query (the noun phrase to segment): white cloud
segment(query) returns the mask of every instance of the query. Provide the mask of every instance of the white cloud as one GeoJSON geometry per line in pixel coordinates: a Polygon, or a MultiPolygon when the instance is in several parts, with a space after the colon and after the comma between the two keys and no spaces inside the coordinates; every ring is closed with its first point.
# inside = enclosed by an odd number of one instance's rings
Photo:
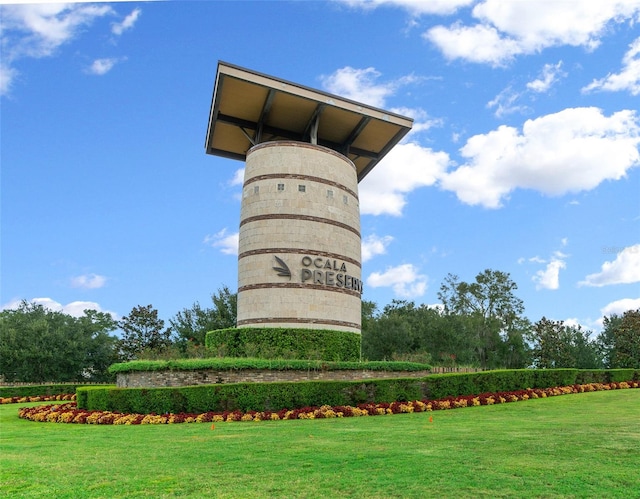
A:
{"type": "Polygon", "coordinates": [[[494,98],[494,99],[487,103],[487,108],[496,108],[494,115],[499,118],[515,112],[522,112],[527,110],[527,106],[517,105],[515,104],[521,96],[521,94],[515,91],[510,87],[507,87],[494,98]]]}
{"type": "Polygon", "coordinates": [[[122,35],[123,32],[133,28],[141,13],[141,8],[136,8],[119,23],[112,23],[112,33],[116,35],[122,35]]]}
{"type": "Polygon", "coordinates": [[[368,285],[375,288],[380,287],[391,287],[397,296],[403,298],[412,298],[424,295],[427,288],[427,276],[419,274],[417,268],[411,264],[404,264],[394,267],[388,268],[384,273],[376,272],[372,273],[366,281],[368,285]]]}
{"type": "Polygon", "coordinates": [[[543,270],[538,270],[532,279],[536,284],[536,289],[546,289],[555,290],[559,288],[559,274],[560,270],[566,268],[566,264],[563,260],[555,258],[548,262],[546,268],[543,270]]]}
{"type": "Polygon", "coordinates": [[[635,310],[640,308],[640,298],[625,298],[610,303],[601,309],[601,313],[603,317],[607,316],[608,317],[615,314],[620,315],[629,310],[635,310]]]}
{"type": "Polygon", "coordinates": [[[467,26],[458,22],[448,27],[438,26],[430,28],[423,36],[436,45],[448,59],[462,59],[478,63],[486,63],[495,66],[504,65],[517,55],[538,53],[545,48],[564,45],[579,46],[592,50],[599,45],[600,39],[611,23],[632,22],[640,10],[640,0],[619,0],[579,2],[561,2],[530,0],[523,0],[508,2],[501,0],[485,0],[475,5],[471,13],[480,23],[473,26],[467,26]]]}
{"type": "Polygon", "coordinates": [[[362,240],[361,244],[362,262],[365,262],[377,255],[385,254],[387,246],[393,241],[393,237],[388,235],[380,237],[375,234],[372,234],[362,240]]]}
{"type": "Polygon", "coordinates": [[[386,214],[396,216],[400,216],[407,201],[406,198],[409,193],[418,188],[435,184],[444,173],[449,165],[449,156],[443,152],[436,152],[413,143],[398,144],[363,180],[359,186],[361,214],[377,215],[386,214]]]}
{"type": "Polygon", "coordinates": [[[632,95],[636,96],[640,94],[640,38],[638,38],[630,44],[630,48],[625,54],[622,61],[623,67],[619,73],[609,74],[605,77],[594,81],[582,89],[583,93],[600,90],[601,91],[629,91],[632,95]]]}
{"type": "Polygon", "coordinates": [[[226,228],[225,228],[213,235],[207,235],[203,242],[206,244],[216,248],[220,248],[220,250],[223,254],[234,255],[238,255],[239,239],[239,232],[228,234],[226,228]]]}
{"type": "Polygon", "coordinates": [[[400,115],[412,118],[414,121],[413,126],[403,140],[405,143],[415,135],[428,130],[434,127],[442,126],[444,120],[431,118],[426,111],[420,109],[401,107],[399,108],[393,108],[389,110],[400,115]]]}
{"type": "Polygon", "coordinates": [[[442,15],[451,14],[460,8],[472,4],[475,0],[379,0],[339,0],[353,7],[358,7],[366,9],[371,9],[384,6],[397,6],[405,9],[416,15],[425,14],[438,14],[442,15]]]}
{"type": "Polygon", "coordinates": [[[89,25],[97,18],[114,13],[109,5],[90,4],[34,3],[21,5],[6,5],[2,7],[2,49],[3,63],[0,67],[0,88],[3,96],[9,91],[14,80],[19,73],[13,66],[16,61],[23,58],[40,58],[54,55],[59,47],[75,38],[83,28],[89,25]]]}
{"type": "MultiPolygon", "coordinates": [[[[106,313],[110,315],[117,321],[118,317],[116,313],[109,311],[103,310],[98,303],[89,301],[74,301],[64,305],[48,297],[44,297],[40,298],[34,298],[27,302],[40,305],[54,312],[61,312],[74,317],[82,317],[85,310],[94,310],[106,313]]],[[[14,300],[0,307],[0,310],[13,310],[19,308],[23,300],[14,300]]]]}
{"type": "Polygon", "coordinates": [[[16,77],[19,74],[18,71],[3,63],[0,63],[0,96],[9,94],[10,92],[16,77]]]}
{"type": "Polygon", "coordinates": [[[71,286],[75,288],[90,289],[96,289],[101,288],[107,283],[107,278],[104,276],[96,274],[86,274],[71,278],[71,286]]]}
{"type": "Polygon", "coordinates": [[[394,83],[380,84],[374,83],[382,74],[372,67],[364,69],[358,69],[347,66],[336,71],[330,75],[321,77],[322,84],[325,89],[330,92],[345,98],[365,103],[377,107],[384,107],[385,101],[388,96],[392,95],[396,88],[394,83]]]}
{"type": "Polygon", "coordinates": [[[618,284],[628,284],[640,282],[640,244],[636,244],[625,248],[618,254],[615,260],[603,263],[600,272],[592,274],[586,276],[585,280],[578,283],[579,286],[590,286],[599,287],[618,284]]]}
{"type": "Polygon", "coordinates": [[[231,186],[243,185],[244,181],[245,168],[241,168],[236,170],[233,177],[229,183],[230,187],[231,186]]]}
{"type": "Polygon", "coordinates": [[[86,71],[87,73],[101,76],[107,73],[119,62],[127,58],[103,58],[94,60],[90,67],[86,71]]]}
{"type": "Polygon", "coordinates": [[[537,93],[547,92],[560,77],[564,77],[567,75],[561,70],[562,64],[562,60],[556,64],[545,64],[539,78],[526,84],[527,89],[537,93]]]}
{"type": "MultiPolygon", "coordinates": [[[[566,259],[570,256],[556,249],[548,260],[537,255],[526,259],[522,257],[518,259],[518,263],[521,264],[528,262],[536,264],[544,264],[545,268],[537,271],[532,277],[532,281],[536,283],[536,289],[542,289],[557,290],[560,286],[560,270],[566,269],[566,259]]],[[[568,244],[568,238],[565,237],[560,240],[561,247],[566,247],[568,244]]]]}
{"type": "Polygon", "coordinates": [[[640,125],[635,111],[625,110],[617,112],[608,117],[598,108],[569,108],[562,111],[524,122],[521,133],[513,127],[501,126],[496,130],[471,137],[459,152],[469,161],[442,177],[441,186],[446,190],[454,191],[459,199],[466,204],[495,208],[501,207],[503,199],[517,188],[532,189],[547,195],[559,195],[593,189],[605,180],[617,180],[625,176],[629,169],[640,164],[640,154],[637,147],[640,142],[640,125]]]}
{"type": "MultiPolygon", "coordinates": [[[[407,75],[385,83],[377,83],[381,73],[372,67],[359,69],[346,66],[329,75],[324,75],[320,77],[323,88],[327,91],[345,98],[364,103],[380,108],[385,107],[386,99],[395,93],[401,86],[415,83],[425,79],[411,75],[407,75]]],[[[425,113],[420,111],[414,111],[414,113],[425,113]]],[[[404,112],[409,111],[404,108],[404,112]]]]}
{"type": "Polygon", "coordinates": [[[521,48],[515,40],[501,37],[500,33],[492,26],[478,25],[471,27],[464,26],[458,23],[448,28],[443,26],[436,26],[427,31],[423,36],[438,47],[446,58],[453,60],[459,58],[478,63],[489,63],[495,66],[502,65],[521,52],[521,48]]]}

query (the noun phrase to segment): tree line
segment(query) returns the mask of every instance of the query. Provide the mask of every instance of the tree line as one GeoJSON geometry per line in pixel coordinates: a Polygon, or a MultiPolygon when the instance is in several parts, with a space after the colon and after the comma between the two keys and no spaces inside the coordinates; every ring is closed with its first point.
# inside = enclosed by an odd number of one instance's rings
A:
{"type": "Polygon", "coordinates": [[[473,282],[463,282],[455,274],[447,274],[437,294],[442,306],[417,305],[413,302],[395,300],[379,312],[375,303],[364,301],[363,306],[362,350],[364,356],[372,360],[418,360],[442,366],[473,366],[485,369],[508,368],[580,368],[584,369],[640,367],[640,309],[627,311],[623,314],[604,317],[603,330],[597,335],[576,325],[543,317],[533,324],[524,314],[524,304],[516,295],[517,286],[508,273],[486,269],[477,275],[473,282]]]}
{"type": "MultiPolygon", "coordinates": [[[[507,368],[557,368],[564,367],[587,368],[640,368],[640,309],[604,318],[603,330],[597,335],[576,325],[543,318],[534,323],[525,317],[523,301],[516,296],[517,286],[508,273],[485,269],[471,282],[463,282],[454,274],[447,275],[437,292],[441,306],[418,305],[410,301],[394,300],[381,310],[371,301],[362,302],[362,355],[365,360],[413,360],[440,366],[474,366],[484,369],[507,368]]],[[[139,359],[163,359],[208,356],[204,345],[206,332],[236,326],[237,295],[224,286],[211,296],[211,304],[203,307],[197,302],[177,313],[166,325],[152,305],[134,307],[128,315],[117,321],[106,313],[88,310],[78,318],[24,301],[17,309],[0,311],[0,376],[6,381],[40,382],[47,381],[109,381],[108,366],[115,362],[139,359]],[[111,334],[119,329],[120,335],[111,334]]]]}
{"type": "Polygon", "coordinates": [[[110,314],[86,309],[83,316],[77,318],[61,312],[50,310],[41,305],[24,301],[16,309],[0,311],[0,380],[25,382],[74,381],[100,382],[113,380],[107,370],[112,363],[140,359],[163,359],[187,357],[203,357],[207,355],[204,345],[206,331],[234,327],[236,323],[236,295],[225,286],[211,296],[212,306],[202,306],[197,302],[179,312],[169,320],[168,328],[153,305],[136,306],[120,320],[115,320],[110,314]],[[112,334],[119,329],[120,335],[112,334]]]}

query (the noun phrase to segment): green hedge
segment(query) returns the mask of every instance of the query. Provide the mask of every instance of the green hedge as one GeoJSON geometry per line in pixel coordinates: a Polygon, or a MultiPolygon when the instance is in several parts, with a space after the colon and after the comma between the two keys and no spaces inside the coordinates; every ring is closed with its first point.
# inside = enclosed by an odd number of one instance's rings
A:
{"type": "Polygon", "coordinates": [[[206,358],[201,359],[149,360],[140,360],[114,364],[109,367],[109,373],[123,373],[139,371],[190,370],[201,370],[205,369],[225,371],[229,370],[252,369],[267,369],[283,371],[288,370],[320,371],[325,370],[359,370],[382,371],[411,371],[430,370],[431,366],[427,364],[400,361],[396,362],[374,361],[359,362],[355,361],[332,361],[289,359],[232,358],[206,358]]]}
{"type": "Polygon", "coordinates": [[[231,328],[212,331],[206,333],[205,346],[218,356],[231,357],[248,357],[272,359],[280,358],[299,359],[315,359],[329,361],[360,361],[361,341],[361,335],[357,333],[331,330],[291,328],[268,328],[231,328]]]}
{"type": "MultiPolygon", "coordinates": [[[[35,396],[47,396],[63,394],[70,394],[75,393],[77,388],[81,386],[88,386],[83,384],[63,383],[58,384],[30,385],[0,387],[0,397],[3,398],[35,396]]],[[[94,386],[104,387],[104,385],[96,385],[94,386]]]]}
{"type": "Polygon", "coordinates": [[[243,410],[270,410],[275,411],[285,408],[296,408],[319,405],[355,405],[365,402],[381,402],[397,400],[412,400],[424,398],[423,381],[412,379],[396,379],[359,382],[337,381],[217,384],[213,385],[147,389],[143,388],[129,389],[108,388],[96,389],[78,389],[77,406],[88,410],[104,410],[128,413],[152,413],[161,414],[171,412],[201,413],[210,411],[243,410]]]}
{"type": "Polygon", "coordinates": [[[183,387],[145,388],[85,387],[77,389],[77,407],[92,410],[105,410],[129,413],[199,413],[213,411],[240,410],[273,411],[323,405],[355,405],[367,402],[386,402],[431,399],[477,394],[571,385],[584,382],[609,382],[604,378],[609,377],[611,381],[625,381],[640,380],[640,370],[615,370],[605,371],[566,369],[549,369],[545,370],[518,370],[488,371],[477,373],[431,375],[427,377],[360,381],[322,381],[222,384],[183,387]]]}

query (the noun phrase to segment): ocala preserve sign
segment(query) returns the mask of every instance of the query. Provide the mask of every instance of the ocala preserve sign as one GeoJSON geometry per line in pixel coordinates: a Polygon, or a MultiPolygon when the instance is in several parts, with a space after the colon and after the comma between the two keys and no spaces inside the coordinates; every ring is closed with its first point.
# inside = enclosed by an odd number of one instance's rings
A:
{"type": "MultiPolygon", "coordinates": [[[[301,258],[300,281],[303,284],[310,284],[342,288],[355,291],[362,295],[363,289],[363,282],[359,279],[347,273],[347,264],[336,259],[318,257],[305,256],[301,258]]],[[[277,263],[273,268],[277,273],[278,276],[292,278],[292,273],[289,267],[281,258],[274,256],[277,263]]]]}

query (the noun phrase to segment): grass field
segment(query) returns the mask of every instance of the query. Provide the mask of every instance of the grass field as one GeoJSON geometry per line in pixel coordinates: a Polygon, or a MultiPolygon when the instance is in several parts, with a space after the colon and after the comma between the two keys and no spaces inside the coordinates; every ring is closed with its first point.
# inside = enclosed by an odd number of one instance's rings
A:
{"type": "Polygon", "coordinates": [[[237,423],[197,424],[125,426],[105,426],[38,423],[17,419],[18,405],[0,405],[0,497],[106,498],[127,497],[220,497],[225,498],[288,497],[438,497],[640,498],[640,388],[570,395],[506,404],[413,414],[357,418],[237,423]]]}

